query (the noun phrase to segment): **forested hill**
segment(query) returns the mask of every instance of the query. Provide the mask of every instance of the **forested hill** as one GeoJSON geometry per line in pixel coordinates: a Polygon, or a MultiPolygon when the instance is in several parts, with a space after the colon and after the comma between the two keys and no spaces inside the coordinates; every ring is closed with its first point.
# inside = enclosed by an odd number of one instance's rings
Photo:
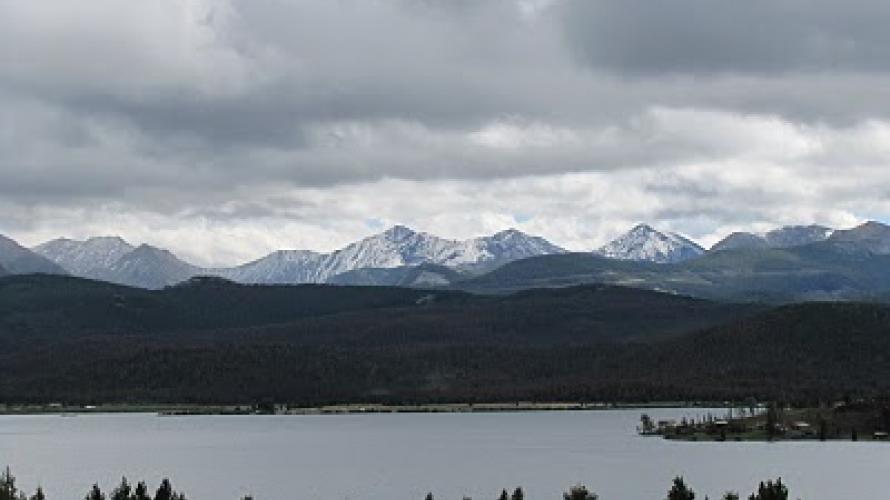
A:
{"type": "Polygon", "coordinates": [[[308,317],[379,308],[411,307],[436,303],[460,303],[470,299],[471,295],[461,292],[438,291],[434,293],[416,289],[387,287],[339,287],[322,285],[268,286],[243,285],[216,278],[196,278],[177,286],[155,291],[78,278],[47,275],[18,275],[0,278],[0,336],[6,333],[61,336],[92,333],[165,333],[192,330],[222,329],[280,323],[308,317]]]}
{"type": "Polygon", "coordinates": [[[93,334],[166,334],[190,331],[232,331],[246,327],[264,327],[277,324],[291,324],[307,318],[325,318],[324,325],[331,336],[354,332],[356,325],[372,321],[371,329],[396,329],[415,322],[438,321],[453,328],[448,331],[509,333],[525,337],[540,336],[620,338],[678,333],[716,324],[748,312],[756,306],[718,303],[649,291],[610,286],[591,285],[563,289],[523,291],[509,296],[479,296],[461,292],[388,287],[351,287],[324,285],[270,286],[242,285],[215,278],[195,279],[185,284],[156,291],[130,288],[90,280],[43,275],[5,277],[0,280],[0,335],[13,333],[37,336],[65,336],[93,334]]]}
{"type": "Polygon", "coordinates": [[[262,400],[304,405],[338,402],[391,402],[557,400],[652,400],[749,398],[829,399],[852,395],[886,395],[890,389],[887,359],[890,354],[890,307],[870,304],[814,303],[767,309],[762,306],[719,303],[649,291],[602,285],[525,291],[504,297],[400,289],[332,287],[249,287],[216,280],[199,280],[180,287],[150,292],[71,278],[17,277],[0,279],[0,401],[247,403],[262,400]]]}

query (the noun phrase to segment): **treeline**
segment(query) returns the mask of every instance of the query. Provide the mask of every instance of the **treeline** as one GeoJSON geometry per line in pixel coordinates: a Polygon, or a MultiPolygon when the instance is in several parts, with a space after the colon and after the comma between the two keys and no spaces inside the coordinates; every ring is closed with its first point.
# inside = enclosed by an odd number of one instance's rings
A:
{"type": "MultiPolygon", "coordinates": [[[[98,484],[94,484],[85,496],[83,500],[188,500],[185,495],[174,490],[168,478],[163,480],[153,496],[149,494],[149,490],[144,481],[132,486],[127,479],[123,478],[120,484],[107,495],[103,492],[98,484]]],[[[0,477],[0,500],[46,500],[46,496],[42,488],[38,487],[34,494],[29,496],[18,488],[15,478],[7,467],[0,477]]],[[[789,496],[788,488],[780,478],[775,481],[761,482],[756,491],[747,496],[748,500],[788,500],[789,496]]],[[[665,500],[694,500],[697,496],[681,476],[673,480],[665,500]]],[[[563,500],[599,500],[599,496],[580,483],[563,493],[563,500]]],[[[525,491],[518,486],[510,495],[507,490],[503,490],[497,500],[526,500],[525,491]]],[[[726,492],[720,500],[740,500],[739,494],[734,492],[726,492]]],[[[425,500],[436,500],[432,492],[426,495],[425,500]]],[[[245,496],[240,500],[253,500],[253,496],[245,496]]],[[[471,500],[468,496],[463,500],[471,500]]]]}
{"type": "MultiPolygon", "coordinates": [[[[134,486],[129,483],[127,479],[123,478],[120,484],[107,495],[102,490],[98,484],[94,484],[85,496],[83,500],[187,500],[186,496],[182,493],[175,491],[168,479],[163,479],[153,496],[149,493],[149,489],[145,482],[139,482],[134,486]]],[[[0,500],[46,500],[46,495],[41,486],[33,494],[29,496],[16,485],[16,480],[8,467],[0,476],[0,500]]]]}

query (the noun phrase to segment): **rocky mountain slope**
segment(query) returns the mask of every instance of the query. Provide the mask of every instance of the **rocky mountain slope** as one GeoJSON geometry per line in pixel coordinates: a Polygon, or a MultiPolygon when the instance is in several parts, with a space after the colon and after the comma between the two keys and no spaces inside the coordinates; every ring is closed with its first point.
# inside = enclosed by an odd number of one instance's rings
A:
{"type": "Polygon", "coordinates": [[[104,269],[110,268],[126,254],[132,252],[135,248],[124,240],[118,237],[94,237],[84,241],[80,241],[62,238],[50,241],[33,248],[34,252],[39,254],[58,264],[72,275],[86,277],[99,277],[104,269]]]}
{"type": "Polygon", "coordinates": [[[66,274],[66,272],[62,267],[50,260],[22,246],[15,241],[7,237],[0,235],[0,263],[6,271],[12,274],[25,274],[32,273],[55,274],[66,274]]]}
{"type": "Polygon", "coordinates": [[[646,224],[639,224],[628,232],[597,250],[598,254],[611,259],[654,262],[659,263],[676,263],[696,258],[704,254],[704,249],[696,243],[676,233],[667,233],[659,231],[646,224]]]}
{"type": "Polygon", "coordinates": [[[822,226],[814,225],[806,226],[787,226],[764,233],[734,232],[711,247],[710,251],[748,249],[779,248],[789,248],[824,241],[832,235],[835,230],[822,226]]]}

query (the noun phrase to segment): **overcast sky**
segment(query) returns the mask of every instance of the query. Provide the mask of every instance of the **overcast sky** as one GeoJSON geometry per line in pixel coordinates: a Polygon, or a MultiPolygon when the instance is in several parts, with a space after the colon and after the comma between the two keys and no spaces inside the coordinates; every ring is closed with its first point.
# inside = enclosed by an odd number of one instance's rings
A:
{"type": "Polygon", "coordinates": [[[575,250],[591,249],[640,221],[684,233],[708,245],[731,230],[764,230],[778,225],[815,222],[845,228],[865,219],[890,220],[890,3],[882,0],[375,0],[0,0],[0,231],[30,246],[51,238],[115,234],[165,247],[198,264],[232,264],[281,248],[332,249],[396,223],[457,239],[515,227],[575,250]]]}

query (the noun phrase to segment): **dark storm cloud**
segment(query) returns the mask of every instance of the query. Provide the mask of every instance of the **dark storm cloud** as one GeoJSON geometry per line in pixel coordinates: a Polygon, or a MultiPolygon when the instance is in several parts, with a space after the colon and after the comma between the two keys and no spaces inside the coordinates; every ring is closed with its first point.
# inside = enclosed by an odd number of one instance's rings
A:
{"type": "Polygon", "coordinates": [[[582,61],[596,68],[631,74],[660,73],[740,73],[835,72],[842,71],[885,72],[890,70],[890,33],[885,25],[890,15],[890,4],[881,0],[745,0],[686,0],[664,1],[634,0],[568,0],[564,13],[567,40],[582,61]]]}

